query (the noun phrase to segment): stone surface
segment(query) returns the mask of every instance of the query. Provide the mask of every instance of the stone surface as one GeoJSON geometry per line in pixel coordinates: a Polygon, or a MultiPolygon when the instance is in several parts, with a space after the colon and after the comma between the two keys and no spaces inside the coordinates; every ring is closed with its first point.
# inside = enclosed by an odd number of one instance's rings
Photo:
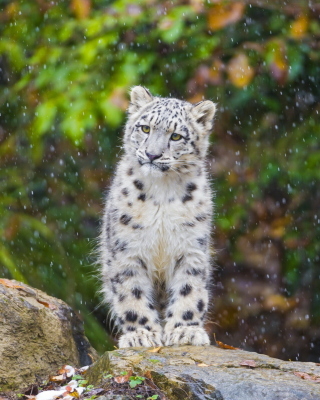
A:
{"type": "Polygon", "coordinates": [[[165,393],[167,398],[171,400],[185,399],[214,400],[320,400],[320,384],[311,379],[320,378],[320,366],[313,363],[308,363],[284,361],[251,352],[221,349],[214,346],[199,347],[189,346],[161,348],[159,352],[151,352],[146,349],[123,349],[105,353],[88,371],[87,375],[89,382],[96,385],[103,384],[103,377],[105,373],[117,375],[122,371],[132,369],[135,374],[142,375],[149,370],[156,385],[165,393]],[[295,371],[308,374],[305,379],[295,375],[295,371]],[[255,367],[240,365],[243,363],[255,365],[255,367]]]}
{"type": "Polygon", "coordinates": [[[84,334],[82,323],[71,308],[65,303],[25,284],[11,280],[0,279],[0,391],[15,390],[25,387],[39,379],[47,377],[65,364],[70,364],[77,367],[90,364],[98,358],[96,352],[90,345],[84,334]]]}

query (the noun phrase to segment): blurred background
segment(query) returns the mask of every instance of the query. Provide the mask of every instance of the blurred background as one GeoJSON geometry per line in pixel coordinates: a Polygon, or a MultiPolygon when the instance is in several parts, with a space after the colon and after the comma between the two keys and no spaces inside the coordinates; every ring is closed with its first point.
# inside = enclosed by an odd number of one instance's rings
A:
{"type": "Polygon", "coordinates": [[[231,345],[285,359],[320,362],[320,6],[317,1],[263,1],[143,0],[132,2],[125,0],[68,0],[60,1],[34,0],[0,1],[0,277],[18,279],[68,302],[83,317],[87,337],[99,352],[113,348],[110,323],[106,318],[108,309],[100,303],[94,253],[95,239],[98,235],[104,195],[119,156],[129,88],[137,83],[146,86],[156,95],[176,97],[196,102],[206,98],[218,103],[218,112],[212,138],[208,165],[216,193],[216,207],[214,239],[216,248],[214,302],[207,328],[218,340],[231,345]]]}

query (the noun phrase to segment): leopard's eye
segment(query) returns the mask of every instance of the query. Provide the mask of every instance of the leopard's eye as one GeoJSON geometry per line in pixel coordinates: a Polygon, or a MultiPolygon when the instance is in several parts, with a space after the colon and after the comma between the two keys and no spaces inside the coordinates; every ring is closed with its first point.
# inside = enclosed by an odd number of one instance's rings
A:
{"type": "Polygon", "coordinates": [[[180,140],[182,137],[182,135],[175,133],[174,132],[171,136],[171,140],[176,141],[180,140]]]}
{"type": "Polygon", "coordinates": [[[144,133],[150,133],[150,127],[145,125],[141,125],[141,128],[144,133]]]}

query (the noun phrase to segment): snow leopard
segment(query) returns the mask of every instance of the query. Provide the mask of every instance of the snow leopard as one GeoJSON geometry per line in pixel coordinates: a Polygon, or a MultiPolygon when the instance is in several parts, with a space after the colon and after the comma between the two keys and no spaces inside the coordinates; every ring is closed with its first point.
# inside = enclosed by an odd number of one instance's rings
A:
{"type": "Polygon", "coordinates": [[[121,332],[119,347],[152,347],[176,345],[210,345],[209,337],[204,328],[204,324],[209,303],[211,274],[211,232],[213,207],[212,194],[205,163],[205,159],[209,143],[209,136],[212,131],[216,105],[208,100],[194,104],[173,98],[154,97],[146,87],[138,86],[132,88],[127,112],[128,116],[123,139],[123,155],[118,163],[105,205],[101,233],[99,241],[102,289],[104,300],[108,303],[117,326],[121,332]]]}

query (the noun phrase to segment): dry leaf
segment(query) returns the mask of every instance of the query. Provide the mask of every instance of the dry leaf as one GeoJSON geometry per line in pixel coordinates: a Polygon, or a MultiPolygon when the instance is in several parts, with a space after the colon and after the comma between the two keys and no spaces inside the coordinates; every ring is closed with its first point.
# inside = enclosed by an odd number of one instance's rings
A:
{"type": "Polygon", "coordinates": [[[58,374],[66,374],[67,377],[72,377],[75,373],[75,368],[69,365],[65,365],[63,366],[62,367],[62,368],[58,370],[58,374]]]}
{"type": "Polygon", "coordinates": [[[148,352],[155,353],[157,353],[161,351],[159,350],[163,347],[159,346],[161,347],[154,348],[150,350],[148,350],[148,352]]]}
{"type": "Polygon", "coordinates": [[[229,63],[227,67],[228,77],[234,86],[241,88],[247,86],[251,81],[254,75],[254,69],[249,65],[249,61],[247,56],[243,53],[239,53],[239,54],[232,58],[229,63]]]}
{"type": "Polygon", "coordinates": [[[234,23],[238,21],[242,18],[245,7],[245,4],[240,2],[236,2],[231,4],[217,4],[211,7],[210,8],[208,14],[208,27],[213,30],[217,30],[234,23]]]}
{"type": "Polygon", "coordinates": [[[66,380],[66,376],[65,374],[61,374],[56,376],[51,376],[49,377],[49,381],[54,382],[61,382],[65,380],[66,380]]]}
{"type": "Polygon", "coordinates": [[[120,376],[114,377],[114,381],[118,383],[124,383],[128,381],[132,374],[132,373],[131,369],[129,372],[128,370],[126,375],[122,375],[120,376]]]}
{"type": "Polygon", "coordinates": [[[152,378],[151,373],[149,370],[145,372],[144,375],[146,378],[152,381],[152,378]]]}
{"type": "Polygon", "coordinates": [[[54,305],[44,301],[37,299],[36,299],[39,303],[50,309],[55,310],[53,309],[57,309],[57,306],[54,305]]]}
{"type": "Polygon", "coordinates": [[[218,346],[219,347],[225,349],[235,350],[239,350],[240,349],[229,345],[227,345],[221,342],[216,340],[216,336],[214,333],[214,337],[215,341],[218,346]]]}
{"type": "Polygon", "coordinates": [[[23,286],[19,285],[18,285],[14,283],[8,279],[1,278],[0,280],[0,284],[9,288],[20,289],[26,289],[23,286]]]}
{"type": "Polygon", "coordinates": [[[320,376],[313,376],[307,373],[295,371],[294,374],[295,375],[301,378],[306,380],[311,381],[318,383],[320,383],[320,376]]]}
{"type": "Polygon", "coordinates": [[[199,367],[206,367],[211,366],[204,363],[200,363],[196,365],[199,367]]]}
{"type": "Polygon", "coordinates": [[[247,367],[255,368],[257,366],[255,361],[253,360],[245,360],[239,363],[241,364],[238,365],[245,366],[249,366],[247,367]]]}

